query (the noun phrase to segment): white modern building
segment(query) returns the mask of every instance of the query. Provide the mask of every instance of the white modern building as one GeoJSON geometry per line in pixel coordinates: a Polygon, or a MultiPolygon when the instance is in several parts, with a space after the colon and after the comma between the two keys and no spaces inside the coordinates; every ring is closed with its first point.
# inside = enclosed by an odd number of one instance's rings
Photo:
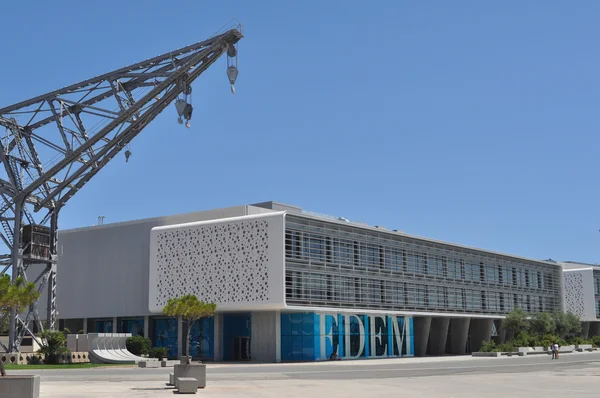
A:
{"type": "Polygon", "coordinates": [[[194,325],[191,337],[194,357],[213,360],[298,361],[326,360],[335,352],[342,358],[388,357],[422,355],[460,354],[477,350],[484,340],[503,339],[499,321],[516,306],[530,313],[563,310],[562,266],[554,262],[534,260],[412,236],[401,232],[308,212],[298,207],[271,202],[257,204],[61,231],[59,239],[58,306],[60,325],[74,332],[127,332],[146,335],[158,346],[170,346],[173,358],[181,353],[184,327],[175,320],[162,316],[161,311],[168,299],[190,293],[217,304],[217,316],[194,325]]]}
{"type": "Polygon", "coordinates": [[[596,335],[600,335],[600,266],[596,265],[574,262],[561,262],[560,264],[563,268],[564,283],[563,296],[564,308],[565,312],[570,312],[580,317],[583,323],[583,336],[596,335]]]}

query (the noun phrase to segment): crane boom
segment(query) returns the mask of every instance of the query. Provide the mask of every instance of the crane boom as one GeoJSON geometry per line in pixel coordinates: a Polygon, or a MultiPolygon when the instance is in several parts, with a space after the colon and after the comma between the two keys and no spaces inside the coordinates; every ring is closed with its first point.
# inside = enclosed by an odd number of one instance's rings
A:
{"type": "Polygon", "coordinates": [[[232,89],[237,77],[237,44],[243,36],[239,27],[205,40],[21,102],[0,109],[0,125],[7,133],[0,135],[0,153],[2,165],[0,171],[0,242],[6,249],[5,254],[0,254],[0,275],[11,273],[13,280],[19,277],[36,284],[39,292],[47,292],[46,324],[41,323],[37,302],[29,307],[25,314],[10,313],[10,338],[8,347],[0,344],[7,352],[17,352],[25,334],[37,340],[33,329],[56,328],[56,281],[58,214],[63,206],[121,151],[125,150],[126,162],[131,154],[129,143],[170,104],[175,102],[180,124],[185,119],[189,128],[193,109],[191,102],[192,83],[222,55],[227,54],[227,76],[232,89]]]}

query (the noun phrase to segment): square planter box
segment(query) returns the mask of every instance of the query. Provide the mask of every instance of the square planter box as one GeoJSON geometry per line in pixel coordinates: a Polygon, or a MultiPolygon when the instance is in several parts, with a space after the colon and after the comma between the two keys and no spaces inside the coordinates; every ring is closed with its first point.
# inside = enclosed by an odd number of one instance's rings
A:
{"type": "Polygon", "coordinates": [[[178,378],[195,378],[198,382],[198,388],[205,388],[206,384],[206,364],[193,363],[188,365],[176,364],[174,367],[174,375],[175,387],[178,388],[177,381],[178,378]]]}
{"type": "Polygon", "coordinates": [[[40,375],[8,375],[10,376],[0,377],[0,397],[5,398],[39,398],[40,390],[40,375]]]}

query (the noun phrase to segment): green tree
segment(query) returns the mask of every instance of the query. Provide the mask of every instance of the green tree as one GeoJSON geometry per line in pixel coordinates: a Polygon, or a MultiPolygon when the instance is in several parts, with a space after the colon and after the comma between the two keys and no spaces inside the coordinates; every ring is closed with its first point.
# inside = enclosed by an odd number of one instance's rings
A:
{"type": "Polygon", "coordinates": [[[185,351],[188,365],[190,362],[189,350],[190,342],[189,342],[191,330],[193,323],[201,319],[212,317],[216,310],[216,304],[212,303],[206,303],[199,300],[196,296],[190,294],[177,298],[168,299],[167,305],[163,309],[163,315],[180,319],[186,322],[187,328],[187,335],[185,351]]]}
{"type": "Polygon", "coordinates": [[[44,362],[47,364],[55,364],[59,363],[59,359],[61,355],[70,354],[70,350],[66,346],[66,338],[64,333],[60,331],[56,330],[45,330],[41,335],[41,337],[44,341],[44,345],[37,352],[44,355],[44,362]]]}
{"type": "Polygon", "coordinates": [[[502,322],[502,327],[509,331],[513,333],[515,337],[523,330],[527,329],[529,325],[529,321],[526,312],[519,308],[515,308],[515,309],[506,315],[502,322]]]}
{"type": "Polygon", "coordinates": [[[579,317],[571,313],[555,312],[553,316],[556,326],[556,333],[560,338],[565,339],[569,337],[573,337],[581,333],[582,329],[582,325],[579,317]]]}
{"type": "Polygon", "coordinates": [[[152,347],[152,343],[150,339],[143,336],[131,336],[126,341],[126,349],[135,355],[139,356],[151,354],[150,353],[152,347]]]}
{"type": "Polygon", "coordinates": [[[572,313],[568,312],[565,316],[565,321],[566,325],[565,326],[566,332],[568,337],[572,338],[578,335],[582,332],[582,324],[580,318],[576,315],[572,313]]]}
{"type": "Polygon", "coordinates": [[[545,312],[541,312],[534,315],[530,322],[530,332],[538,335],[541,337],[545,335],[549,335],[554,333],[556,329],[555,321],[551,314],[545,312]]]}
{"type": "Polygon", "coordinates": [[[561,311],[560,312],[556,312],[552,314],[552,316],[554,320],[556,329],[556,333],[559,338],[564,338],[567,334],[567,329],[568,329],[567,325],[566,314],[561,311]]]}
{"type": "MultiPolygon", "coordinates": [[[[0,277],[0,327],[5,329],[8,325],[8,319],[12,309],[16,310],[18,313],[23,311],[25,307],[29,306],[39,298],[39,293],[37,292],[35,283],[27,282],[21,277],[17,278],[13,283],[9,275],[4,275],[0,277]]],[[[2,363],[0,360],[0,376],[6,376],[6,372],[2,363]]]]}

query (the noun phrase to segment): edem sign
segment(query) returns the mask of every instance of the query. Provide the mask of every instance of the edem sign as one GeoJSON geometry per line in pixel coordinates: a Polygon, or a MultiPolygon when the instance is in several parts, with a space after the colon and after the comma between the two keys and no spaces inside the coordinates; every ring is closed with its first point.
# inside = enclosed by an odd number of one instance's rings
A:
{"type": "Polygon", "coordinates": [[[412,318],[383,315],[367,315],[319,313],[320,359],[327,359],[334,351],[340,358],[355,359],[362,357],[375,357],[380,358],[394,356],[409,356],[413,355],[411,330],[412,318]]]}

